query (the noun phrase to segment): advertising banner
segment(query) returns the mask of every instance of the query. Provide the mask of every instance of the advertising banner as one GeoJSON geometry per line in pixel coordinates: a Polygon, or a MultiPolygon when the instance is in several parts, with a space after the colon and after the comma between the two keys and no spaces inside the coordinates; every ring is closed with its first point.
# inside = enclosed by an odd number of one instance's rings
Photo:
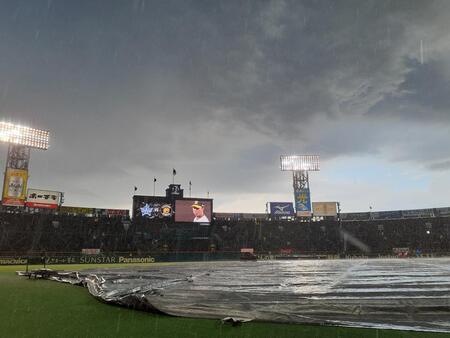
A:
{"type": "Polygon", "coordinates": [[[213,214],[216,219],[223,220],[229,220],[227,221],[236,220],[263,220],[267,219],[267,214],[265,213],[232,213],[218,212],[213,214]]]}
{"type": "Polygon", "coordinates": [[[106,215],[109,216],[117,216],[128,217],[129,215],[129,210],[125,209],[105,209],[106,211],[106,215]]]}
{"type": "Polygon", "coordinates": [[[24,257],[0,257],[0,265],[24,265],[28,263],[28,258],[24,257]]]}
{"type": "Polygon", "coordinates": [[[408,257],[410,253],[410,251],[409,247],[395,247],[392,249],[394,254],[401,258],[402,257],[408,257]]]}
{"type": "Polygon", "coordinates": [[[151,256],[132,256],[134,257],[111,255],[112,256],[94,255],[80,255],[75,256],[62,256],[46,257],[45,260],[46,264],[93,264],[130,263],[155,263],[155,258],[151,256]]]}
{"type": "Polygon", "coordinates": [[[428,218],[435,217],[433,209],[414,209],[410,210],[403,210],[402,212],[402,216],[405,218],[428,218]]]}
{"type": "Polygon", "coordinates": [[[82,254],[87,255],[99,255],[101,253],[101,249],[97,248],[84,248],[81,250],[82,254]]]}
{"type": "Polygon", "coordinates": [[[314,216],[325,217],[336,217],[337,215],[337,202],[312,202],[313,212],[314,216]]]}
{"type": "Polygon", "coordinates": [[[215,219],[223,220],[235,220],[239,218],[239,214],[235,213],[219,212],[214,213],[214,215],[215,219]]]}
{"type": "Polygon", "coordinates": [[[295,215],[293,204],[292,202],[269,202],[270,208],[270,213],[273,218],[277,218],[293,216],[295,215]]]}
{"type": "Polygon", "coordinates": [[[296,208],[297,216],[302,217],[307,217],[311,216],[311,209],[310,190],[308,189],[300,189],[294,192],[295,198],[295,206],[296,208]]]}
{"type": "Polygon", "coordinates": [[[372,212],[372,219],[378,220],[393,219],[397,219],[402,218],[402,212],[399,210],[395,210],[397,211],[388,211],[372,212]]]}
{"type": "Polygon", "coordinates": [[[211,220],[212,216],[212,200],[207,200],[184,199],[180,200],[175,200],[175,222],[191,222],[205,224],[209,224],[211,220]]]}
{"type": "Polygon", "coordinates": [[[295,251],[291,248],[280,248],[280,254],[283,255],[292,255],[294,252],[295,251]]]}
{"type": "Polygon", "coordinates": [[[443,208],[438,208],[436,209],[438,214],[440,214],[438,215],[442,217],[449,216],[450,216],[450,209],[449,207],[445,207],[443,208]]]}
{"type": "Polygon", "coordinates": [[[5,174],[2,200],[2,204],[6,206],[24,206],[26,198],[27,188],[28,170],[7,168],[5,174]]]}
{"type": "MultiPolygon", "coordinates": [[[[222,260],[236,260],[240,258],[241,254],[237,252],[217,252],[213,253],[209,252],[190,252],[188,253],[172,253],[149,255],[130,256],[117,254],[118,255],[90,255],[82,254],[67,256],[57,256],[45,257],[46,264],[92,264],[117,263],[121,264],[126,263],[149,263],[160,262],[199,261],[222,260]]],[[[15,265],[36,264],[42,264],[43,262],[41,257],[24,257],[16,256],[14,257],[0,257],[0,265],[15,265]]]]}
{"type": "Polygon", "coordinates": [[[97,216],[116,217],[120,216],[121,217],[125,217],[129,216],[129,210],[125,209],[108,209],[98,208],[94,208],[93,211],[93,215],[97,216]]]}
{"type": "Polygon", "coordinates": [[[31,208],[45,208],[56,209],[60,205],[62,193],[60,192],[44,190],[32,189],[28,189],[26,202],[25,205],[31,208]]]}
{"type": "Polygon", "coordinates": [[[240,216],[241,219],[256,220],[263,220],[267,219],[267,215],[264,213],[241,213],[240,216]]]}
{"type": "Polygon", "coordinates": [[[355,213],[342,213],[341,215],[341,219],[343,220],[350,221],[354,221],[369,220],[371,216],[371,213],[367,212],[357,212],[355,213]]]}
{"type": "Polygon", "coordinates": [[[94,214],[94,209],[92,208],[81,207],[61,206],[59,209],[59,213],[64,214],[74,215],[93,216],[94,214]]]}

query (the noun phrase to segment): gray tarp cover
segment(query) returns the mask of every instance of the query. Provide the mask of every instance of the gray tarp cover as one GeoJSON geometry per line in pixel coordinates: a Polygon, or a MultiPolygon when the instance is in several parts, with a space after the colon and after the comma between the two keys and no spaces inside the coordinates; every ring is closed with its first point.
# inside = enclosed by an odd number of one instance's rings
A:
{"type": "Polygon", "coordinates": [[[314,323],[361,327],[388,328],[450,332],[450,259],[372,259],[368,260],[322,260],[184,263],[168,266],[100,269],[69,273],[60,272],[51,279],[86,285],[92,295],[106,302],[177,316],[200,318],[221,318],[228,317],[286,323],[314,323]]]}

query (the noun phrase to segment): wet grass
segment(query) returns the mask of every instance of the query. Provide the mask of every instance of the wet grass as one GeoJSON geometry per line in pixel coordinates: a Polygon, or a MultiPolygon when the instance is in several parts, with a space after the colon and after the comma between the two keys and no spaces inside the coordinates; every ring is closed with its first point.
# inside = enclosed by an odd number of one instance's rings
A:
{"type": "MultiPolygon", "coordinates": [[[[15,270],[24,270],[24,266],[1,266],[0,271],[0,337],[181,337],[185,338],[194,337],[267,337],[282,338],[286,337],[363,338],[406,338],[449,337],[448,334],[386,330],[365,329],[304,325],[291,325],[253,322],[234,327],[222,324],[217,320],[178,318],[147,313],[109,305],[100,302],[90,295],[85,288],[50,281],[27,279],[16,275],[15,270]]],[[[54,269],[68,269],[97,268],[101,265],[66,266],[49,266],[54,269]]],[[[102,266],[119,266],[115,264],[102,266]]],[[[148,264],[138,264],[142,266],[148,266],[148,264]]]]}

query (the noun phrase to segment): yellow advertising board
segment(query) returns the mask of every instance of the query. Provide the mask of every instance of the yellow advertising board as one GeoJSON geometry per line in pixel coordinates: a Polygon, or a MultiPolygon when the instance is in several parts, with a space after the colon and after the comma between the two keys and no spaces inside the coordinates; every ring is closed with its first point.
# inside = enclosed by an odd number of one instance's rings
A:
{"type": "Polygon", "coordinates": [[[27,186],[28,170],[7,168],[5,174],[3,191],[2,200],[2,205],[11,206],[24,206],[27,195],[27,186]]]}
{"type": "Polygon", "coordinates": [[[64,214],[80,215],[89,216],[93,216],[94,214],[94,209],[92,208],[82,207],[62,206],[59,209],[59,213],[64,214]]]}
{"type": "Polygon", "coordinates": [[[296,213],[297,217],[311,217],[311,211],[297,211],[296,213]]]}
{"type": "Polygon", "coordinates": [[[329,217],[327,216],[336,217],[337,215],[337,202],[313,202],[312,204],[314,216],[316,216],[329,217]]]}

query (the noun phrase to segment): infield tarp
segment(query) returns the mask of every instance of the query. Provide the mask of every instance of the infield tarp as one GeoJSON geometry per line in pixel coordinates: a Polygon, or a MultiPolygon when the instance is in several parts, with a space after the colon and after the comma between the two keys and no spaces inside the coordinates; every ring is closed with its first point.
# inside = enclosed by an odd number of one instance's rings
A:
{"type": "Polygon", "coordinates": [[[263,321],[290,323],[312,323],[360,327],[385,328],[408,330],[450,332],[450,258],[440,259],[396,259],[289,261],[184,263],[173,266],[101,269],[69,273],[57,272],[51,279],[86,285],[91,294],[105,302],[177,316],[200,318],[218,318],[231,317],[263,321]]]}

